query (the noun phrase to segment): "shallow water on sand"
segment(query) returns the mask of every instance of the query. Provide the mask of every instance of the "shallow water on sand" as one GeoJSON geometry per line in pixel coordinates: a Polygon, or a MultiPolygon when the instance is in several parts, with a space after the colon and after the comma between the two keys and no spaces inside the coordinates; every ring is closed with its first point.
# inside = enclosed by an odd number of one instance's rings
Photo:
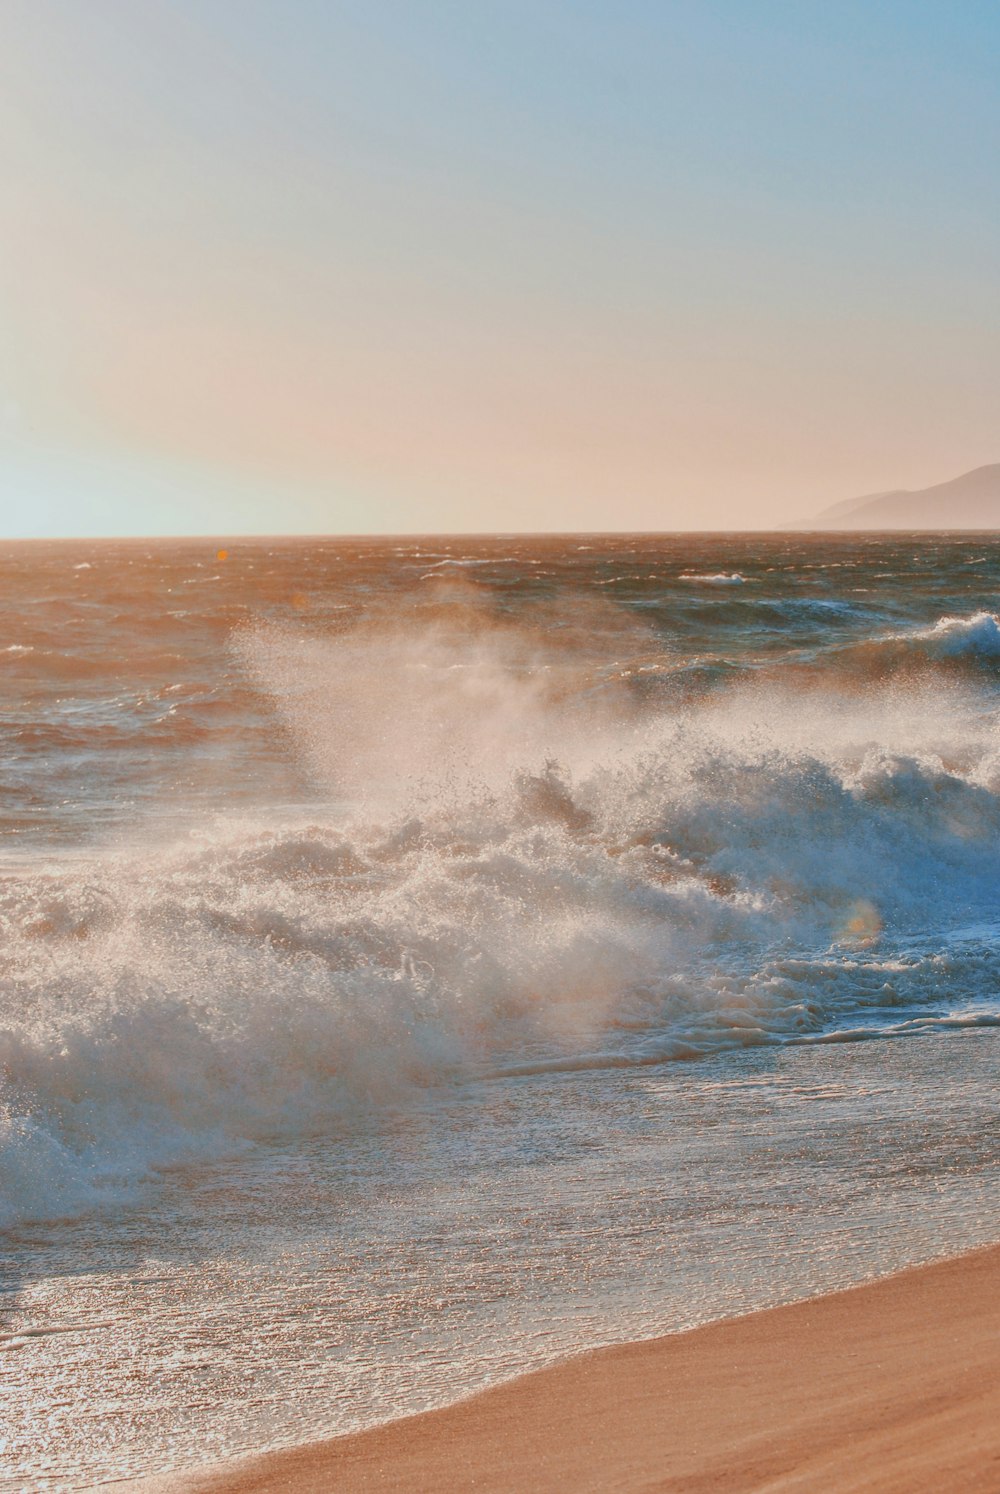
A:
{"type": "Polygon", "coordinates": [[[664,1332],[847,1284],[995,1238],[1000,1178],[993,1086],[1000,1034],[975,1030],[921,1041],[754,1050],[685,1067],[535,1076],[470,1085],[388,1118],[377,1134],[260,1148],[241,1163],[168,1174],[148,1206],[19,1233],[11,1242],[4,1350],[8,1487],[69,1487],[283,1445],[428,1407],[581,1348],[664,1332]]]}
{"type": "Polygon", "coordinates": [[[174,545],[12,546],[0,556],[5,773],[0,788],[0,1410],[0,1474],[10,1487],[61,1487],[334,1432],[432,1403],[576,1348],[676,1327],[847,1282],[998,1236],[994,1110],[1000,1018],[1000,544],[990,538],[753,536],[376,541],[174,545]]]}

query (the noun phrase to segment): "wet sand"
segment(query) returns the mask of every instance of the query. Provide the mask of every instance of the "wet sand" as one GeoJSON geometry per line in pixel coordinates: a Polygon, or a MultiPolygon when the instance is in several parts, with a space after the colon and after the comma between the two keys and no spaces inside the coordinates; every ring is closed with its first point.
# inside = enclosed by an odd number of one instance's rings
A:
{"type": "Polygon", "coordinates": [[[451,1406],[365,1431],[183,1477],[169,1476],[123,1486],[154,1494],[255,1494],[259,1491],[406,1491],[411,1494],[619,1491],[872,1491],[997,1494],[1000,1489],[1000,1246],[903,1272],[868,1285],[650,1341],[603,1349],[517,1379],[451,1406]]]}

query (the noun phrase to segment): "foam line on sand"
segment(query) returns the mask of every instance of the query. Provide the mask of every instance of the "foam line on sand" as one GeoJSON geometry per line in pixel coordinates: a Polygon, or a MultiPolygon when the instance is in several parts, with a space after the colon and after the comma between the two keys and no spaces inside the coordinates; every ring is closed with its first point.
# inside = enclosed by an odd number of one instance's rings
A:
{"type": "Polygon", "coordinates": [[[912,1494],[918,1491],[994,1494],[1000,1489],[1000,1246],[912,1269],[863,1286],[653,1340],[606,1348],[515,1379],[447,1407],[348,1435],[187,1475],[169,1475],[111,1487],[157,1494],[261,1494],[265,1491],[404,1491],[408,1494],[505,1494],[628,1491],[739,1491],[912,1494]]]}

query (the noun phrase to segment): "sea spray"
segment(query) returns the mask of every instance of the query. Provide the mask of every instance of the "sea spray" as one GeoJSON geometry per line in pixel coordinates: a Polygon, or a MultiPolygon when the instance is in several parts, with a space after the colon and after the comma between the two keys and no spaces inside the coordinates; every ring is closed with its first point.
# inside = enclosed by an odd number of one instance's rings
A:
{"type": "Polygon", "coordinates": [[[996,1238],[997,843],[1000,545],[980,537],[729,535],[231,542],[131,543],[0,546],[0,659],[0,1201],[6,1223],[0,1283],[7,1483],[74,1486],[211,1462],[424,1409],[555,1357],[784,1301],[996,1238]]]}
{"type": "Polygon", "coordinates": [[[275,711],[285,745],[315,786],[309,816],[272,807],[207,821],[175,843],[93,846],[84,857],[20,872],[0,887],[2,933],[0,1187],[5,1223],[124,1198],[163,1166],[231,1154],[258,1141],[375,1126],[411,1094],[500,1072],[654,1062],[852,1031],[904,1031],[911,1011],[934,1021],[943,1000],[992,1000],[1000,968],[991,932],[941,946],[948,928],[992,917],[1000,823],[996,717],[969,685],[951,676],[848,691],[836,660],[825,686],[794,670],[679,700],[636,691],[618,655],[655,647],[646,622],[601,604],[546,603],[506,615],[464,582],[430,605],[374,607],[332,631],[286,621],[242,623],[228,639],[245,684],[275,711]]]}

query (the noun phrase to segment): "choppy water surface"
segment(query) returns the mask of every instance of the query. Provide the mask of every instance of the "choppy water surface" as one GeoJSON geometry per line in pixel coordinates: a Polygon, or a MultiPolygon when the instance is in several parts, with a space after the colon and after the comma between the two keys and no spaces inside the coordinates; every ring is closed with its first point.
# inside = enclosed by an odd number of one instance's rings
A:
{"type": "Polygon", "coordinates": [[[679,1326],[995,1237],[1000,853],[1000,544],[993,538],[735,536],[242,543],[22,545],[0,552],[3,773],[0,779],[0,1212],[6,1276],[0,1302],[0,1465],[11,1486],[61,1487],[345,1428],[434,1401],[584,1344],[679,1326]]]}

